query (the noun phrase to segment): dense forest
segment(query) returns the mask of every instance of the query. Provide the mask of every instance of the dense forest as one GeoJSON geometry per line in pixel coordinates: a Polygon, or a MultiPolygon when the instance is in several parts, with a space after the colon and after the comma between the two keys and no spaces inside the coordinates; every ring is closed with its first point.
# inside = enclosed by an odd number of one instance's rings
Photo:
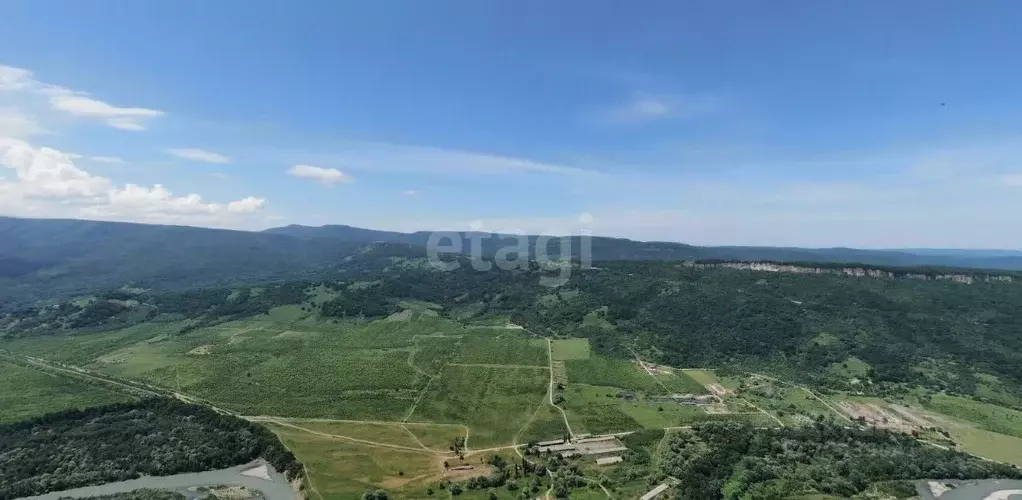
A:
{"type": "Polygon", "coordinates": [[[139,322],[191,319],[186,330],[264,313],[279,305],[296,304],[336,321],[373,319],[396,312],[401,299],[418,299],[440,304],[445,314],[462,319],[505,315],[539,335],[588,337],[601,353],[632,358],[632,351],[672,366],[727,367],[766,371],[823,387],[879,392],[902,386],[921,386],[968,395],[975,394],[980,373],[998,376],[1006,389],[1017,393],[1022,383],[1022,283],[979,280],[970,284],[949,281],[752,271],[674,262],[636,261],[596,262],[593,269],[574,268],[561,288],[544,287],[539,278],[558,274],[524,261],[520,269],[476,271],[465,258],[457,270],[440,271],[405,245],[378,245],[346,260],[346,277],[323,281],[298,281],[252,287],[216,288],[176,292],[158,292],[123,289],[95,296],[97,300],[21,308],[0,317],[0,337],[108,330],[139,322]],[[835,374],[833,368],[854,359],[869,368],[856,379],[835,374]],[[329,300],[314,302],[311,289],[321,285],[333,293],[329,300]]]}
{"type": "MultiPolygon", "coordinates": [[[[30,305],[40,300],[63,299],[78,294],[127,286],[163,291],[246,284],[270,280],[331,279],[346,273],[345,259],[358,254],[362,246],[377,243],[414,247],[423,256],[432,232],[400,233],[343,226],[306,227],[291,226],[256,232],[178,226],[75,220],[0,218],[0,311],[30,305]]],[[[837,248],[821,249],[757,247],[703,247],[671,242],[643,242],[617,238],[595,237],[591,239],[591,256],[598,260],[662,260],[673,261],[709,259],[855,263],[890,266],[935,266],[995,269],[1022,269],[1022,254],[989,254],[962,252],[920,252],[837,248]]],[[[491,257],[502,249],[518,243],[514,240],[487,234],[481,241],[482,254],[491,257]]],[[[468,255],[477,233],[452,232],[454,248],[468,255]]],[[[564,239],[575,259],[583,253],[579,238],[564,239]]],[[[548,243],[548,255],[559,256],[561,240],[556,238],[548,243]]],[[[532,253],[537,248],[538,236],[522,236],[532,253]]]]}
{"type": "Polygon", "coordinates": [[[873,429],[848,428],[822,423],[802,428],[755,429],[736,423],[713,423],[698,426],[690,432],[681,432],[669,438],[661,465],[661,474],[680,480],[673,490],[675,498],[696,500],[789,498],[823,493],[848,498],[872,487],[889,488],[888,495],[901,498],[915,496],[914,491],[904,481],[922,478],[953,479],[1022,478],[1022,471],[1014,467],[927,445],[903,434],[873,429]]]}
{"type": "Polygon", "coordinates": [[[219,469],[246,463],[261,456],[292,480],[302,474],[303,467],[269,430],[256,424],[203,407],[165,398],[156,398],[130,403],[122,403],[88,409],[60,412],[13,424],[0,425],[0,500],[6,500],[84,486],[137,478],[143,475],[163,475],[219,469]]]}

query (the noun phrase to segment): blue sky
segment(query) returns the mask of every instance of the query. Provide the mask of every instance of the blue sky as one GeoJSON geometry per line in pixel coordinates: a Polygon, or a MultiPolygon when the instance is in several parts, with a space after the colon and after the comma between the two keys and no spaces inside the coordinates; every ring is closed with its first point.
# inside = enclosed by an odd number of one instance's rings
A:
{"type": "Polygon", "coordinates": [[[278,225],[339,223],[395,230],[462,229],[564,233],[585,230],[598,234],[705,244],[901,247],[1021,248],[1022,171],[1022,32],[1016,29],[1022,5],[1012,1],[780,2],[461,1],[297,2],[224,0],[163,2],[18,0],[5,2],[0,20],[0,172],[0,214],[126,220],[255,229],[278,225]]]}

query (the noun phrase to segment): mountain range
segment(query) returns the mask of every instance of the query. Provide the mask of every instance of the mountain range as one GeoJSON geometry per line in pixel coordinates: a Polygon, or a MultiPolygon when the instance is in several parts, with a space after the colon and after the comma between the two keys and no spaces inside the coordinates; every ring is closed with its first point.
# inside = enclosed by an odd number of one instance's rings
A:
{"type": "MultiPolygon", "coordinates": [[[[0,217],[0,302],[9,307],[51,298],[66,297],[92,290],[130,285],[148,288],[179,289],[230,283],[318,277],[343,264],[343,259],[369,243],[395,243],[424,249],[431,237],[431,232],[400,233],[337,225],[315,227],[291,225],[258,232],[179,226],[63,219],[32,219],[0,217]]],[[[744,247],[740,246],[697,246],[674,242],[646,242],[606,237],[592,237],[591,252],[592,260],[714,260],[822,263],[853,263],[871,266],[900,267],[931,266],[959,268],[1022,270],[1022,254],[1013,251],[931,250],[867,250],[847,248],[744,247]]],[[[482,240],[481,251],[485,258],[517,242],[482,233],[453,232],[453,251],[471,253],[471,237],[492,236],[482,240]]],[[[569,238],[573,258],[581,257],[579,237],[569,238]]],[[[527,236],[532,258],[540,236],[527,236]]],[[[549,255],[557,257],[558,239],[553,239],[549,255]]]]}

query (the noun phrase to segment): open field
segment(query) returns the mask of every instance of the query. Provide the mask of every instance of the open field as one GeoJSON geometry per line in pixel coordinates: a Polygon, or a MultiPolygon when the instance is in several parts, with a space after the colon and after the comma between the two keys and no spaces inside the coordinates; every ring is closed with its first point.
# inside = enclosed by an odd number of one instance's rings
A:
{"type": "Polygon", "coordinates": [[[657,381],[643,370],[637,363],[598,355],[594,355],[587,359],[567,360],[568,381],[573,384],[582,384],[609,387],[616,387],[626,390],[659,393],[667,392],[657,381]]]}
{"type": "Polygon", "coordinates": [[[529,425],[521,430],[521,434],[518,436],[516,441],[520,443],[527,443],[531,441],[540,442],[540,441],[556,439],[565,436],[568,432],[566,428],[560,412],[555,408],[548,404],[540,404],[535,412],[529,425]]]}
{"type": "MultiPolygon", "coordinates": [[[[454,456],[450,448],[454,440],[467,437],[467,460],[485,460],[495,451],[512,454],[509,444],[562,438],[566,433],[565,416],[575,434],[616,433],[691,426],[706,421],[740,421],[759,427],[783,425],[803,425],[818,417],[837,418],[834,411],[803,389],[764,377],[723,378],[708,370],[684,370],[606,357],[592,352],[588,339],[557,339],[550,342],[507,327],[506,320],[476,328],[427,313],[437,311],[427,304],[405,304],[404,314],[370,322],[321,320],[296,307],[277,307],[267,315],[181,332],[184,322],[153,323],[116,331],[66,337],[43,337],[5,342],[5,348],[172,390],[245,415],[258,416],[309,466],[313,500],[359,498],[368,487],[382,487],[398,498],[430,498],[425,489],[444,478],[443,461],[454,456]],[[553,394],[564,399],[557,408],[550,404],[551,377],[553,394]],[[699,396],[672,399],[674,393],[699,396]]],[[[926,407],[947,419],[933,424],[948,431],[962,450],[999,460],[1022,463],[1022,412],[951,396],[935,395],[926,407]]],[[[126,397],[83,382],[0,362],[0,379],[17,381],[15,394],[0,390],[0,421],[57,409],[110,401],[126,397]],[[3,413],[9,407],[28,408],[24,414],[3,413]]],[[[645,493],[646,483],[621,476],[615,496],[645,493]]],[[[572,493],[575,498],[606,498],[601,489],[581,488],[572,493]]],[[[594,477],[630,466],[598,467],[587,463],[594,477]]],[[[465,491],[459,498],[489,498],[489,491],[465,491]]],[[[498,498],[516,498],[514,493],[496,488],[498,498]]],[[[449,491],[436,490],[431,498],[450,498],[449,491]]],[[[489,470],[481,465],[460,479],[489,470]]],[[[994,392],[998,381],[983,379],[994,392]]]]}
{"type": "Polygon", "coordinates": [[[655,379],[659,381],[670,393],[679,394],[705,394],[710,393],[705,386],[680,370],[672,370],[669,372],[659,372],[654,374],[655,379]]]}
{"type": "Polygon", "coordinates": [[[942,394],[935,394],[925,406],[928,409],[977,424],[981,428],[993,432],[1022,438],[1022,412],[1012,409],[975,401],[970,399],[942,394]]]}
{"type": "Polygon", "coordinates": [[[8,361],[0,357],[0,424],[14,422],[62,410],[84,408],[132,399],[121,393],[111,391],[101,386],[66,377],[48,373],[8,361]]]}
{"type": "Polygon", "coordinates": [[[287,423],[325,434],[349,437],[356,439],[412,448],[421,448],[417,438],[399,424],[393,424],[353,422],[335,422],[300,420],[289,420],[287,423]]]}
{"type": "Polygon", "coordinates": [[[991,459],[1011,463],[1022,467],[1022,438],[991,432],[986,430],[962,425],[964,426],[948,426],[947,430],[958,445],[960,450],[991,459]]]}
{"type": "Polygon", "coordinates": [[[552,352],[553,360],[558,361],[588,359],[591,354],[591,350],[589,340],[584,338],[575,338],[573,339],[556,339],[552,340],[552,352]]]}
{"type": "Polygon", "coordinates": [[[411,417],[411,421],[428,422],[463,423],[471,428],[470,446],[474,448],[509,443],[518,432],[526,424],[538,405],[545,401],[548,389],[549,373],[544,370],[467,366],[448,366],[438,380],[430,386],[411,417]]]}
{"type": "Polygon", "coordinates": [[[439,425],[412,423],[407,423],[402,425],[416,437],[417,441],[429,449],[441,452],[448,452],[450,446],[456,438],[461,438],[467,435],[468,427],[461,425],[439,425]]]}
{"type": "Polygon", "coordinates": [[[494,364],[548,366],[548,356],[546,347],[538,345],[517,334],[506,333],[500,336],[480,335],[468,336],[462,339],[459,349],[451,361],[464,364],[494,364]]]}
{"type": "Polygon", "coordinates": [[[629,401],[620,397],[622,389],[614,387],[588,386],[571,384],[566,388],[564,408],[575,433],[598,433],[634,431],[645,428],[662,428],[688,425],[715,418],[696,406],[673,403],[659,403],[640,400],[629,401]]]}
{"type": "Polygon", "coordinates": [[[442,462],[433,453],[374,447],[347,442],[343,440],[315,434],[271,423],[267,424],[308,468],[312,489],[311,498],[316,499],[359,499],[366,489],[381,487],[405,497],[425,497],[425,487],[430,483],[441,479],[443,473],[442,462]]]}

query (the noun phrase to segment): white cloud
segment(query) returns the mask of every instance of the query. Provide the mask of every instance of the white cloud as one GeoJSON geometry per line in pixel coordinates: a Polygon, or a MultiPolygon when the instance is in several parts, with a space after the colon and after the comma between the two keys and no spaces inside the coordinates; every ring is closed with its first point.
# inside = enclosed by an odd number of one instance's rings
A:
{"type": "Polygon", "coordinates": [[[0,65],[0,90],[20,91],[25,90],[29,90],[39,84],[32,77],[32,72],[21,68],[12,67],[4,65],[0,65]]]}
{"type": "Polygon", "coordinates": [[[666,95],[658,95],[643,93],[637,93],[626,102],[620,105],[604,111],[601,115],[604,120],[614,123],[637,123],[653,121],[677,116],[681,114],[685,109],[680,98],[666,95]]]}
{"type": "Polygon", "coordinates": [[[267,201],[263,198],[258,198],[250,196],[240,200],[230,202],[227,207],[227,210],[232,213],[250,213],[263,209],[267,201]]]}
{"type": "Polygon", "coordinates": [[[112,156],[91,156],[87,159],[98,163],[113,164],[123,164],[124,162],[123,158],[112,156]]]}
{"type": "Polygon", "coordinates": [[[296,177],[313,179],[323,184],[328,185],[343,182],[350,182],[351,178],[339,170],[332,168],[326,168],[308,165],[301,164],[292,166],[288,171],[288,174],[296,177]]]}
{"type": "Polygon", "coordinates": [[[173,148],[165,150],[167,153],[177,157],[189,160],[208,163],[221,164],[231,163],[232,159],[227,156],[213,152],[197,148],[173,148]]]}
{"type": "MultiPolygon", "coordinates": [[[[0,107],[0,137],[5,137],[28,138],[35,135],[45,133],[45,129],[41,126],[33,116],[23,113],[20,109],[5,107],[0,107]]],[[[0,81],[0,88],[2,88],[2,81],[0,81]]]]}
{"type": "Polygon", "coordinates": [[[597,171],[529,159],[462,150],[422,146],[367,142],[352,142],[344,144],[336,151],[310,155],[307,151],[268,151],[262,156],[276,156],[285,161],[299,155],[307,161],[321,164],[342,165],[353,170],[369,170],[378,172],[447,175],[479,174],[484,175],[547,174],[569,177],[596,177],[603,174],[597,171]]]}
{"type": "Polygon", "coordinates": [[[57,85],[47,84],[34,79],[32,72],[22,68],[0,65],[0,91],[26,92],[48,96],[51,109],[74,116],[99,120],[114,128],[132,131],[144,130],[148,119],[163,117],[166,113],[160,110],[140,107],[120,107],[92,98],[88,94],[57,85]]]}
{"type": "Polygon", "coordinates": [[[0,212],[12,215],[37,216],[62,216],[163,223],[187,223],[218,226],[230,226],[239,221],[233,217],[258,211],[266,205],[265,199],[251,196],[224,204],[205,202],[198,193],[177,197],[161,184],[147,187],[129,183],[119,187],[111,179],[91,174],[75,165],[73,159],[78,156],[45,147],[36,148],[24,141],[0,138],[0,166],[14,170],[16,179],[0,178],[0,212]]]}
{"type": "Polygon", "coordinates": [[[414,196],[418,194],[419,194],[417,190],[412,190],[411,189],[403,191],[403,194],[407,196],[414,196]]]}

